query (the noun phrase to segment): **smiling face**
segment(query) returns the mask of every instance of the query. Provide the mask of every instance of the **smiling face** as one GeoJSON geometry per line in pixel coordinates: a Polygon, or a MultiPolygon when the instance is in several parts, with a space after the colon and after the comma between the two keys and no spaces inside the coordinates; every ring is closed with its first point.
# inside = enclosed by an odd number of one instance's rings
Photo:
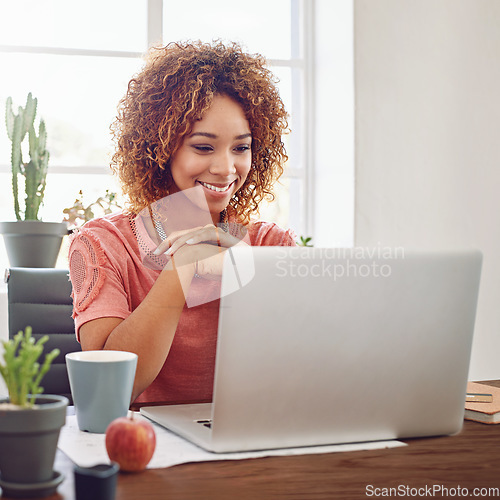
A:
{"type": "Polygon", "coordinates": [[[178,150],[172,158],[170,169],[175,184],[178,190],[183,190],[199,186],[203,189],[214,224],[219,222],[220,212],[227,207],[231,198],[243,184],[251,167],[252,156],[251,147],[252,139],[249,124],[241,107],[236,101],[226,95],[216,95],[209,109],[203,114],[202,119],[195,122],[192,132],[184,138],[183,142],[178,150]]]}

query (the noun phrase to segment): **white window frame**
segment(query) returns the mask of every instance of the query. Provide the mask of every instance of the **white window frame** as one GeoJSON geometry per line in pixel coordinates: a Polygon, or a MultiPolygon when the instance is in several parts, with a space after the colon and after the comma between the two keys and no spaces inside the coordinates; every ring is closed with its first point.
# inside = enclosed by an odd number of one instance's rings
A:
{"type": "MultiPolygon", "coordinates": [[[[288,67],[298,70],[292,79],[292,95],[295,118],[295,132],[300,140],[299,151],[284,176],[302,182],[303,199],[298,207],[291,202],[290,226],[302,235],[313,237],[313,243],[319,246],[350,246],[353,240],[354,228],[354,105],[352,41],[354,36],[352,22],[353,0],[291,0],[292,44],[292,58],[288,60],[268,60],[270,67],[288,67]],[[325,130],[334,130],[337,134],[332,143],[331,138],[323,138],[325,130]]],[[[47,47],[0,46],[0,51],[37,54],[138,58],[144,55],[140,52],[78,49],[47,47]]],[[[163,30],[163,0],[147,0],[147,47],[161,42],[163,30]]],[[[109,174],[109,166],[50,166],[50,173],[82,175],[89,174],[109,174]]],[[[0,165],[0,172],[10,172],[10,165],[0,165]]]]}

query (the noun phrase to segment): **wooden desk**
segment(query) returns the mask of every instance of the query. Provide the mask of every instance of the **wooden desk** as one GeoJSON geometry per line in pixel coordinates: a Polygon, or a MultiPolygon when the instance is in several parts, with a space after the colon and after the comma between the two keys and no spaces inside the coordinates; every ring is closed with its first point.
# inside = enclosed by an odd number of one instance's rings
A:
{"type": "MultiPolygon", "coordinates": [[[[407,440],[408,446],[394,449],[286,457],[275,457],[238,461],[227,461],[179,465],[171,468],[150,470],[134,474],[119,474],[116,500],[176,499],[259,500],[286,498],[299,500],[314,499],[363,499],[374,497],[375,488],[396,488],[409,492],[405,497],[418,498],[416,489],[436,486],[450,488],[448,495],[426,493],[429,498],[447,498],[464,496],[464,487],[473,496],[475,488],[495,488],[482,498],[500,498],[500,425],[489,425],[465,421],[463,430],[456,436],[407,440]]],[[[58,452],[55,468],[65,474],[66,480],[59,486],[58,494],[47,498],[51,500],[74,499],[72,465],[62,452],[58,452]]],[[[500,387],[500,380],[490,383],[500,387]]]]}

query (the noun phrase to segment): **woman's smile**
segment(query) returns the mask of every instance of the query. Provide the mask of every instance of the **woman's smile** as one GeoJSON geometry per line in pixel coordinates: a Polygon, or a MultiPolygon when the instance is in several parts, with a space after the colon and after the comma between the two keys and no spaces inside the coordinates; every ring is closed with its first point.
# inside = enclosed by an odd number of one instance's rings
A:
{"type": "Polygon", "coordinates": [[[195,181],[208,190],[213,192],[216,193],[223,193],[223,194],[227,193],[236,181],[233,181],[229,183],[222,184],[210,183],[197,180],[198,181],[195,181]]]}

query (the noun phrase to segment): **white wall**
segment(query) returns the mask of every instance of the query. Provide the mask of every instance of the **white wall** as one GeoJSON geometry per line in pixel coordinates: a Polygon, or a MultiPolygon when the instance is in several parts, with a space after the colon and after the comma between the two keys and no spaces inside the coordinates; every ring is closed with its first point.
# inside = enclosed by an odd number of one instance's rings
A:
{"type": "Polygon", "coordinates": [[[357,245],[403,245],[407,247],[476,247],[484,252],[483,271],[470,373],[470,380],[500,378],[500,45],[500,0],[355,0],[356,170],[356,196],[355,241],[357,245]]]}

